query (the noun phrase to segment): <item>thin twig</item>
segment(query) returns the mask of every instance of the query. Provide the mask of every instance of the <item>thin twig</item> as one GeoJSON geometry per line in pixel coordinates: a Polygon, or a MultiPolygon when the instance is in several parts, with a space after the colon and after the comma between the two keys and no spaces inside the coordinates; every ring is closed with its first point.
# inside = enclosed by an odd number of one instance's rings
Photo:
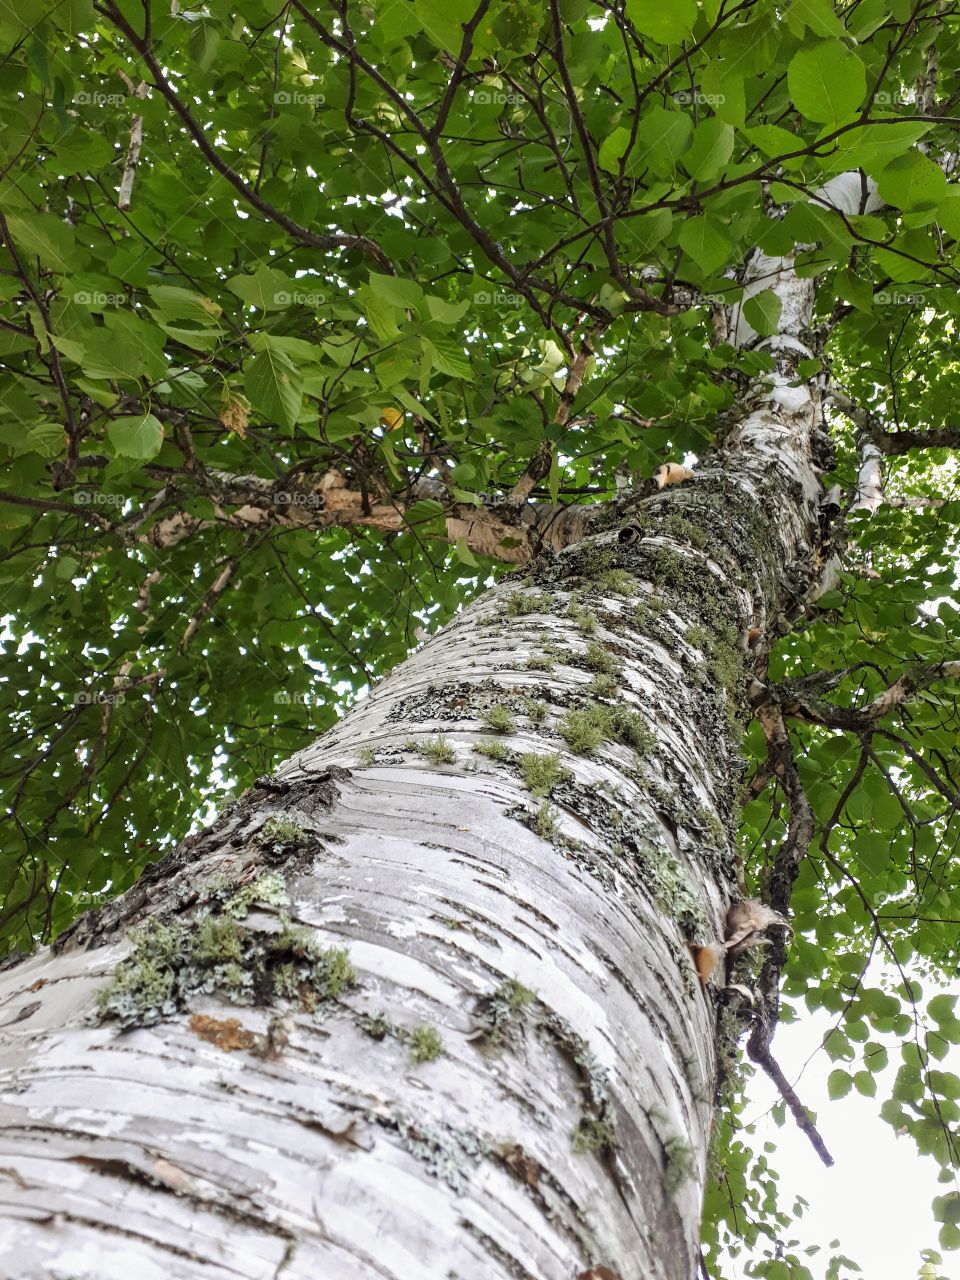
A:
{"type": "Polygon", "coordinates": [[[777,1088],[800,1129],[807,1137],[825,1165],[831,1167],[834,1161],[810,1116],[779,1066],[768,1050],[758,1055],[751,1053],[751,1057],[765,1072],[777,1088]]]}

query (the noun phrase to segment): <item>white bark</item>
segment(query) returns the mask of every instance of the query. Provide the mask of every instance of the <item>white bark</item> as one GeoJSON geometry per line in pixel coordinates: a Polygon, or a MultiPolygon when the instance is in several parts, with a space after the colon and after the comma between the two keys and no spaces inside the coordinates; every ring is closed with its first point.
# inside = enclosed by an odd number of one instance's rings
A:
{"type": "Polygon", "coordinates": [[[883,455],[880,449],[868,435],[862,435],[859,440],[860,461],[856,499],[852,505],[853,510],[865,510],[873,515],[884,503],[883,455]]]}
{"type": "MultiPolygon", "coordinates": [[[[576,780],[558,820],[571,845],[543,839],[513,815],[537,810],[514,769],[469,756],[482,726],[448,705],[473,685],[483,699],[517,705],[521,689],[561,700],[590,679],[572,666],[550,675],[512,670],[549,636],[584,648],[572,621],[560,618],[513,635],[477,623],[515,589],[504,584],[351,711],[336,732],[279,772],[305,794],[331,764],[352,765],[361,745],[375,749],[377,763],[341,781],[339,802],[320,825],[310,806],[284,805],[283,816],[323,830],[327,850],[291,887],[291,914],[329,944],[346,942],[361,985],[323,1018],[296,1013],[290,1046],[276,1062],[224,1051],[193,1035],[186,1015],[130,1033],[84,1023],[84,1013],[129,943],[34,957],[5,975],[4,1146],[6,1228],[0,1230],[0,1260],[24,1274],[117,1277],[130,1275],[337,1277],[571,1277],[593,1260],[617,1266],[623,1279],[688,1276],[692,1264],[713,1088],[713,1009],[696,982],[682,936],[634,865],[643,858],[668,858],[688,880],[718,934],[723,907],[715,877],[699,859],[697,829],[669,830],[643,786],[623,773],[633,752],[611,744],[594,761],[566,755],[576,780]],[[538,993],[501,1047],[475,1038],[477,1005],[511,979],[538,993]],[[443,1037],[445,1057],[416,1067],[403,1044],[370,1039],[357,1020],[382,1010],[401,1027],[432,1024],[443,1037]],[[617,1119],[616,1151],[577,1154],[570,1139],[585,1120],[601,1119],[590,1093],[617,1119]],[[431,741],[451,720],[457,766],[431,766],[402,744],[431,741]],[[671,1160],[680,1184],[668,1195],[663,1180],[671,1160]]],[[[675,658],[636,642],[629,657],[626,699],[658,709],[666,748],[701,803],[715,804],[695,726],[660,701],[655,683],[683,684],[675,658]]],[[[262,1033],[267,1014],[198,997],[191,1008],[262,1033]]],[[[564,747],[552,723],[508,736],[511,750],[537,752],[564,747]]],[[[166,891],[178,895],[199,876],[191,864],[166,891]]],[[[221,852],[199,875],[240,869],[221,852]]],[[[261,912],[250,924],[276,928],[275,917],[261,912]]],[[[606,601],[613,619],[627,610],[620,599],[606,601]]]]}
{"type": "MultiPolygon", "coordinates": [[[[118,197],[118,208],[122,211],[130,210],[132,202],[132,193],[143,140],[143,117],[135,113],[131,119],[130,137],[118,197]]],[[[135,97],[143,99],[147,96],[147,85],[142,81],[132,92],[135,97]]]]}

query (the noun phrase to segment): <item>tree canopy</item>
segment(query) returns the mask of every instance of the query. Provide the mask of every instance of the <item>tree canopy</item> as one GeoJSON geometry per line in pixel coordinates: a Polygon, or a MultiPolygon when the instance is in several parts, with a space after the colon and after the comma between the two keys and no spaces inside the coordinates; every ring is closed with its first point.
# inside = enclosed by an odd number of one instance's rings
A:
{"type": "MultiPolygon", "coordinates": [[[[331,724],[340,709],[496,575],[556,540],[556,529],[644,482],[662,462],[700,456],[721,444],[747,388],[773,364],[763,340],[777,331],[781,303],[773,287],[742,292],[750,253],[796,254],[800,275],[817,278],[814,358],[797,361],[797,380],[820,379],[830,391],[824,480],[845,523],[840,577],[803,618],[784,621],[767,676],[781,691],[792,751],[754,722],[743,745],[752,766],[741,822],[745,888],[756,894],[799,812],[809,847],[796,884],[782,1017],[823,1008],[833,1012],[831,1093],[877,1095],[881,1116],[941,1163],[940,1247],[960,1248],[960,1197],[954,1181],[960,1080],[943,1059],[960,1038],[956,1001],[941,985],[958,972],[958,680],[940,665],[957,659],[957,295],[960,191],[955,180],[960,29],[955,5],[933,0],[739,0],[372,0],[359,4],[211,0],[199,10],[128,0],[32,0],[0,9],[1,74],[8,104],[0,135],[0,601],[7,616],[3,680],[6,835],[1,870],[5,946],[27,950],[130,883],[228,788],[240,789],[331,724]],[[855,169],[875,196],[851,216],[816,197],[826,180],[855,169]],[[856,502],[865,441],[884,459],[883,504],[856,502]],[[890,1097],[875,1079],[888,1060],[901,1061],[890,1097]]],[[[750,1150],[734,1095],[718,1118],[718,1178],[708,1200],[705,1240],[748,1252],[766,1280],[809,1275],[769,1186],[765,1157],[750,1150]]]]}

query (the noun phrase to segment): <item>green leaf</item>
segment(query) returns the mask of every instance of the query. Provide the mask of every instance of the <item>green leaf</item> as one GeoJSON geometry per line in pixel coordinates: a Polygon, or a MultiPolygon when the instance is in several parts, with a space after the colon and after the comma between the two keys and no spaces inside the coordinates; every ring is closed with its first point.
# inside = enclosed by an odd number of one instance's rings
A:
{"type": "MultiPolygon", "coordinates": [[[[87,377],[96,380],[109,380],[122,383],[135,382],[140,379],[159,380],[166,371],[166,366],[158,350],[158,344],[148,338],[149,328],[131,317],[135,324],[125,331],[119,328],[113,332],[103,328],[92,328],[84,333],[82,343],[56,335],[52,337],[53,344],[70,359],[78,363],[87,377]]],[[[163,338],[158,331],[157,338],[163,338]]]]}
{"type": "Polygon", "coordinates": [[[464,378],[470,377],[472,372],[470,362],[464,352],[451,343],[442,344],[422,339],[423,350],[428,354],[433,366],[443,373],[453,377],[464,378]]]}
{"type": "Polygon", "coordinates": [[[948,192],[947,180],[942,170],[935,162],[918,151],[912,151],[894,160],[881,172],[878,181],[878,192],[886,202],[904,210],[933,210],[946,199],[948,192]]]}
{"type": "Polygon", "coordinates": [[[107,438],[117,456],[133,458],[139,461],[148,461],[159,453],[164,437],[164,429],[159,420],[150,413],[139,416],[120,417],[111,422],[107,429],[107,438]]]}
{"type": "Polygon", "coordinates": [[[927,1014],[938,1023],[946,1023],[952,1021],[954,1017],[954,1010],[958,999],[957,995],[943,993],[932,997],[928,1003],[926,1009],[927,1014]]]}
{"type": "Polygon", "coordinates": [[[873,291],[870,281],[845,269],[837,272],[834,278],[834,286],[838,295],[849,302],[859,310],[869,314],[873,308],[873,291]]]}
{"type": "MultiPolygon", "coordinates": [[[[774,157],[789,155],[802,149],[798,138],[787,130],[773,124],[763,124],[747,128],[743,131],[749,139],[765,156],[774,157]]],[[[785,167],[799,167],[802,163],[802,159],[796,158],[794,160],[785,162],[785,167]]]]}
{"type": "Polygon", "coordinates": [[[836,14],[831,0],[793,0],[786,13],[785,19],[790,28],[809,29],[815,36],[826,37],[845,37],[848,33],[836,14]]]}
{"type": "Polygon", "coordinates": [[[875,1072],[884,1070],[888,1063],[888,1052],[885,1046],[875,1041],[870,1041],[864,1047],[863,1056],[865,1064],[870,1071],[875,1072]]]}
{"type": "Polygon", "coordinates": [[[227,283],[228,288],[243,301],[264,311],[284,310],[293,303],[296,290],[296,283],[280,271],[261,265],[252,275],[234,275],[227,283]]]}
{"type": "Polygon", "coordinates": [[[203,325],[210,325],[216,323],[222,313],[222,308],[205,296],[195,291],[173,286],[152,285],[148,291],[157,308],[159,314],[164,321],[186,320],[203,325]]]}
{"type": "Polygon", "coordinates": [[[768,336],[777,332],[781,311],[781,300],[772,289],[766,289],[744,300],[743,313],[746,320],[759,335],[768,336]]]}
{"type": "Polygon", "coordinates": [[[423,288],[414,281],[402,279],[398,277],[371,273],[369,279],[369,287],[376,296],[398,308],[409,309],[417,308],[423,300],[423,288]]]}
{"type": "Polygon", "coordinates": [[[298,418],[302,402],[302,380],[297,368],[286,355],[268,348],[254,356],[246,366],[244,381],[244,389],[252,405],[268,423],[272,421],[292,430],[298,418]]]}
{"type": "Polygon", "coordinates": [[[190,54],[198,65],[201,71],[206,72],[213,64],[216,58],[220,43],[220,35],[215,22],[205,17],[195,23],[191,32],[189,43],[190,54]]]}
{"type": "Polygon", "coordinates": [[[41,266],[63,273],[82,264],[86,257],[85,253],[77,254],[74,229],[53,215],[36,213],[8,213],[7,222],[14,241],[20,250],[39,259],[41,266]]]}
{"type": "Polygon", "coordinates": [[[944,1196],[933,1198],[933,1216],[936,1221],[955,1225],[960,1224],[960,1193],[952,1192],[944,1196]]]}
{"type": "Polygon", "coordinates": [[[627,0],[626,7],[627,16],[641,34],[664,44],[672,44],[683,39],[691,33],[697,16],[697,0],[671,0],[668,4],[661,0],[627,0]]]}
{"type": "Polygon", "coordinates": [[[830,1072],[827,1082],[829,1099],[835,1100],[846,1096],[851,1090],[853,1086],[853,1078],[847,1071],[837,1068],[830,1072]]]}
{"type": "Polygon", "coordinates": [[[617,127],[603,141],[599,150],[598,160],[600,167],[609,172],[618,173],[620,160],[624,154],[630,141],[631,135],[630,131],[622,127],[617,127]]]}
{"type": "Polygon", "coordinates": [[[724,60],[716,60],[708,63],[704,70],[702,81],[702,94],[706,103],[720,119],[738,127],[744,124],[746,108],[743,76],[737,71],[735,62],[724,60]]]}
{"type": "Polygon", "coordinates": [[[847,118],[859,107],[866,93],[866,79],[863,64],[857,56],[838,41],[830,40],[798,51],[790,62],[787,75],[789,92],[795,106],[809,120],[819,123],[836,123],[847,118]]]}
{"type": "Polygon", "coordinates": [[[476,7],[474,0],[415,0],[414,8],[426,34],[436,47],[454,55],[459,54],[464,38],[463,25],[473,17],[476,7]]]}
{"type": "Polygon", "coordinates": [[[54,458],[63,454],[65,445],[65,433],[62,425],[52,422],[45,422],[26,424],[18,421],[0,423],[0,444],[11,450],[14,456],[33,453],[45,458],[54,458]]]}
{"type": "Polygon", "coordinates": [[[634,172],[640,172],[647,167],[651,168],[657,175],[670,178],[673,174],[677,163],[689,144],[693,129],[689,116],[678,110],[655,105],[645,113],[637,131],[637,146],[631,154],[628,168],[634,172]]]}
{"type": "Polygon", "coordinates": [[[683,165],[692,178],[704,181],[717,175],[731,157],[734,141],[734,130],[731,125],[713,116],[699,124],[694,131],[691,144],[683,157],[683,165]]]}
{"type": "Polygon", "coordinates": [[[375,337],[383,343],[392,342],[399,334],[398,315],[402,314],[397,306],[375,293],[370,286],[364,286],[357,290],[357,297],[363,307],[365,317],[375,337]]]}
{"type": "Polygon", "coordinates": [[[461,537],[457,539],[455,546],[455,553],[458,560],[462,563],[472,568],[478,568],[479,564],[476,558],[470,550],[465,537],[461,537]]]}
{"type": "Polygon", "coordinates": [[[870,1071],[859,1071],[853,1074],[853,1082],[856,1089],[862,1096],[871,1097],[876,1096],[877,1090],[877,1083],[870,1071]]]}
{"type": "Polygon", "coordinates": [[[728,234],[722,224],[708,215],[701,215],[685,220],[681,225],[678,238],[681,246],[705,273],[713,274],[726,262],[731,250],[731,243],[728,234]]]}

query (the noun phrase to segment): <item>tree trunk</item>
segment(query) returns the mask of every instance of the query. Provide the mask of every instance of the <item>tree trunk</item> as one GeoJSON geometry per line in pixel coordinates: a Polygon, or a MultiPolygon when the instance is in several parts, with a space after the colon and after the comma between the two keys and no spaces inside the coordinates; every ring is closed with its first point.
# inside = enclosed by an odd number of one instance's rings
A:
{"type": "Polygon", "coordinates": [[[781,333],[761,341],[739,322],[738,339],[769,350],[777,369],[745,395],[741,418],[694,478],[637,501],[627,525],[591,536],[490,590],[354,707],[339,725],[156,865],[122,899],[76,923],[54,946],[4,972],[1,1264],[19,1277],[446,1280],[691,1279],[719,1058],[733,1048],[735,1021],[717,1012],[723,965],[701,986],[692,956],[721,949],[726,909],[742,895],[734,841],[742,767],[737,738],[762,690],[749,680],[753,637],[773,634],[814,590],[829,553],[815,464],[820,389],[796,382],[796,362],[807,357],[813,283],[758,255],[750,273],[781,297],[781,333]]]}

